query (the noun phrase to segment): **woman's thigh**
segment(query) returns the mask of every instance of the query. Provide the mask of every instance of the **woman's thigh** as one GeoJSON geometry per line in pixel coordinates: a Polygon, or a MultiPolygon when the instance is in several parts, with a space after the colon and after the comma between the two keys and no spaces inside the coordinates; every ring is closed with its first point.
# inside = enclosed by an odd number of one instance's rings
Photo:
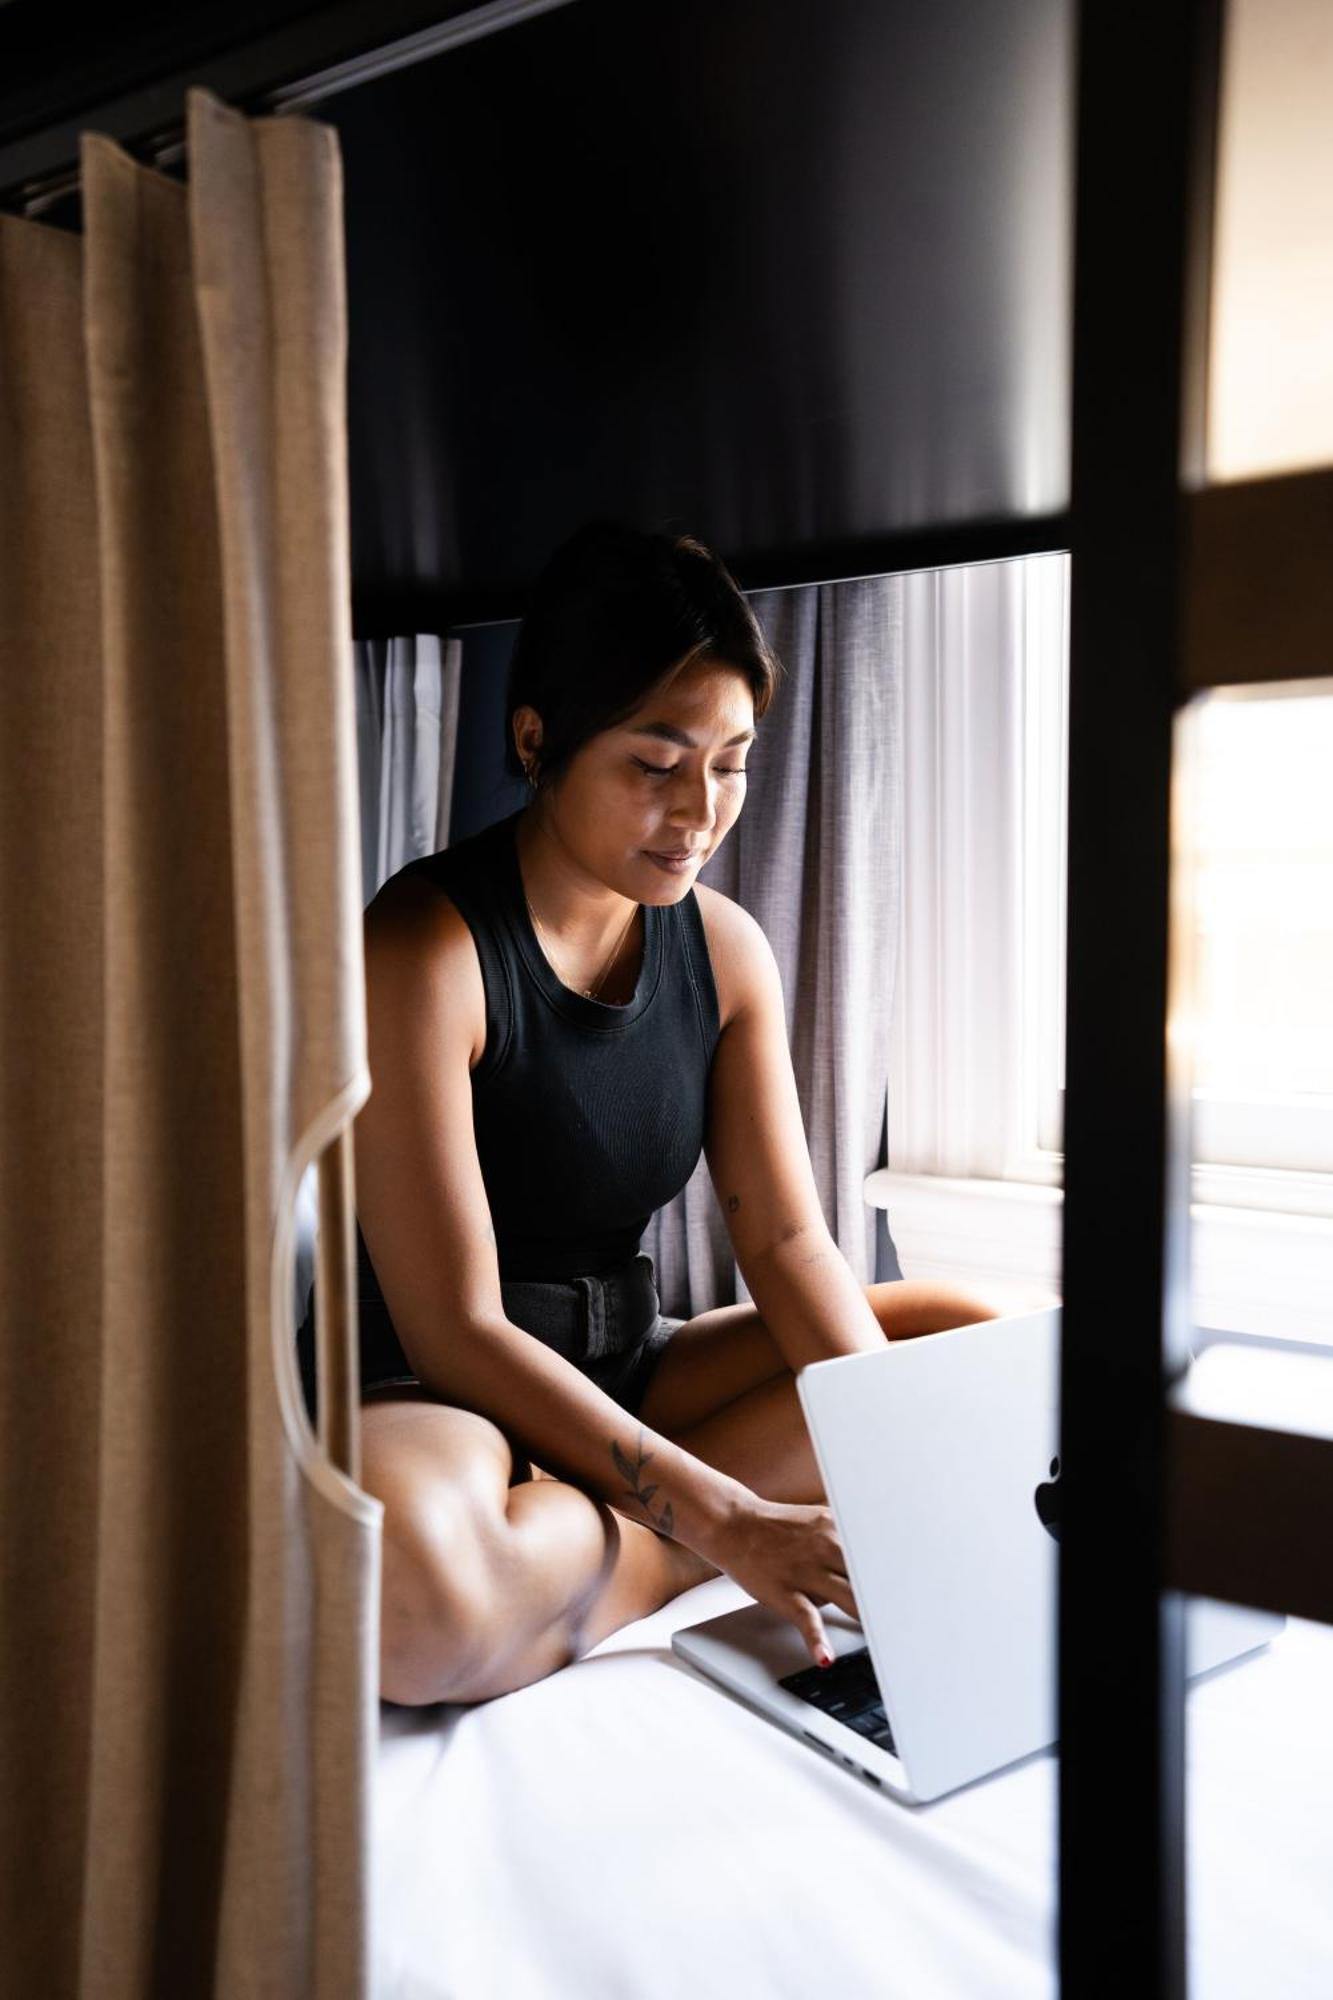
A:
{"type": "Polygon", "coordinates": [[[448,1405],[415,1390],[399,1388],[362,1398],[360,1416],[360,1484],[383,1504],[382,1591],[386,1627],[429,1616],[450,1584],[461,1590],[479,1590],[497,1563],[503,1543],[509,1489],[519,1476],[508,1440],[492,1421],[467,1409],[448,1405]]]}
{"type": "Polygon", "coordinates": [[[502,1431],[490,1420],[468,1409],[446,1404],[422,1392],[403,1388],[362,1398],[360,1417],[360,1484],[385,1506],[383,1533],[387,1581],[391,1558],[401,1568],[407,1561],[427,1572],[435,1558],[450,1548],[455,1562],[475,1563],[497,1544],[506,1513],[509,1488],[525,1475],[502,1431]]]}
{"type": "MultiPolygon", "coordinates": [[[[508,1467],[504,1484],[508,1489],[539,1475],[517,1440],[496,1423],[462,1406],[447,1403],[418,1383],[391,1383],[362,1390],[360,1401],[362,1451],[368,1436],[377,1442],[371,1448],[378,1450],[382,1441],[397,1461],[400,1441],[405,1439],[410,1461],[424,1439],[427,1455],[434,1465],[451,1465],[459,1453],[469,1465],[475,1452],[479,1452],[479,1468],[491,1469],[492,1463],[508,1467]],[[425,1416],[403,1416],[411,1411],[425,1411],[425,1416]]],[[[492,1490],[488,1479],[483,1490],[492,1490]]]]}
{"type": "Polygon", "coordinates": [[[638,1415],[644,1424],[669,1438],[688,1428],[729,1402],[783,1371],[787,1364],[754,1305],[747,1304],[720,1307],[703,1312],[676,1329],[663,1350],[640,1403],[638,1415]]]}
{"type": "Polygon", "coordinates": [[[423,1475],[434,1474],[473,1497],[503,1504],[508,1487],[523,1477],[523,1455],[495,1422],[465,1407],[445,1402],[417,1384],[395,1384],[362,1392],[360,1407],[362,1470],[392,1488],[407,1473],[415,1484],[423,1475]]]}
{"type": "MultiPolygon", "coordinates": [[[[638,1412],[644,1423],[669,1438],[691,1428],[732,1401],[788,1370],[786,1361],[755,1305],[743,1304],[710,1309],[688,1321],[673,1334],[649,1382],[638,1412]]],[[[865,1286],[866,1299],[887,1339],[907,1338],[997,1316],[995,1308],[977,1296],[955,1288],[922,1281],[896,1280],[865,1286]]]]}

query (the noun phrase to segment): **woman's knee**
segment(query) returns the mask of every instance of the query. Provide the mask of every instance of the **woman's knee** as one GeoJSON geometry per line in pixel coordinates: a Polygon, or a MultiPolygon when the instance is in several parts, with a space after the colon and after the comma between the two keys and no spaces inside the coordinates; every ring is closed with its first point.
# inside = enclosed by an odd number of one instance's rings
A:
{"type": "Polygon", "coordinates": [[[381,1697],[397,1703],[415,1705],[466,1698],[462,1692],[500,1645],[497,1612],[499,1580],[491,1545],[503,1529],[464,1511],[440,1541],[441,1509],[435,1505],[429,1527],[386,1513],[382,1546],[380,1667],[381,1697]]]}
{"type": "Polygon", "coordinates": [[[1001,1316],[1001,1308],[981,1295],[952,1284],[921,1280],[903,1279],[869,1285],[865,1293],[887,1338],[906,1338],[973,1324],[1001,1316]]]}
{"type": "Polygon", "coordinates": [[[498,1642],[510,1530],[507,1508],[512,1457],[502,1433],[484,1417],[444,1406],[417,1403],[373,1406],[363,1412],[362,1485],[384,1504],[381,1558],[381,1695],[394,1702],[417,1704],[452,1699],[498,1642]]]}

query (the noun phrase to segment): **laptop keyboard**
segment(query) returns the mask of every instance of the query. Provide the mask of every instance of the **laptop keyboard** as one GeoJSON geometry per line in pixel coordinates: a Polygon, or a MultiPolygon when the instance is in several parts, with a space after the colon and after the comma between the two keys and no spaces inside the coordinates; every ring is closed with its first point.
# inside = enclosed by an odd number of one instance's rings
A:
{"type": "Polygon", "coordinates": [[[892,1754],[897,1752],[867,1647],[838,1656],[829,1668],[812,1666],[778,1679],[780,1685],[892,1754]]]}

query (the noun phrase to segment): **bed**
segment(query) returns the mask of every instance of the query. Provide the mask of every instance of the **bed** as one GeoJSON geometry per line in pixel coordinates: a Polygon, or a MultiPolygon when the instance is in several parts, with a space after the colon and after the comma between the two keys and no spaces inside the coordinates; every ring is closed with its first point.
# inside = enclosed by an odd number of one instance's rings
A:
{"type": "MultiPolygon", "coordinates": [[[[1048,1751],[925,1808],[906,1808],[833,1765],[714,1687],[670,1651],[670,1632],[749,1601],[732,1579],[720,1575],[609,1637],[576,1664],[517,1692],[475,1706],[382,1707],[373,1852],[376,2000],[803,2000],[825,1993],[870,2000],[1031,2000],[1055,1994],[1056,1759],[1048,1751]]],[[[1188,1697],[1188,1860],[1191,2000],[1326,2000],[1333,1978],[1333,1629],[1292,1619],[1271,1647],[1195,1682],[1188,1697]]],[[[1107,1926],[1119,1922],[1114,1880],[1107,1882],[1107,1926]]]]}

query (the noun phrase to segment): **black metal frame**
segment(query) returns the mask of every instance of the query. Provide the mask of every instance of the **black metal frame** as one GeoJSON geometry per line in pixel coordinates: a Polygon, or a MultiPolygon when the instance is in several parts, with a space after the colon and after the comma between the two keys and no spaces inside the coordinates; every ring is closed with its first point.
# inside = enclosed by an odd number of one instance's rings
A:
{"type": "MultiPolygon", "coordinates": [[[[743,591],[751,591],[1004,560],[1069,549],[1070,516],[1062,514],[967,522],[856,540],[809,542],[793,548],[728,554],[729,567],[743,591]]],[[[466,624],[518,619],[524,614],[524,598],[510,586],[479,584],[446,591],[423,591],[397,587],[381,590],[353,588],[353,625],[357,636],[376,636],[402,630],[451,630],[466,624]]]]}
{"type": "Polygon", "coordinates": [[[1172,764],[1179,713],[1194,694],[1215,686],[1327,676],[1333,668],[1333,472],[1322,470],[1209,488],[1204,484],[1208,298],[1224,0],[1178,0],[1143,11],[1087,4],[1081,10],[1075,284],[1062,1449],[1066,1496],[1060,1570],[1060,1974],[1064,1993],[1176,2000],[1186,1992],[1183,1592],[1333,1621],[1333,1593],[1318,1525],[1333,1515],[1333,1444],[1199,1417],[1172,1406],[1170,1389],[1189,1363],[1189,1077],[1168,1049],[1167,1012],[1182,996],[1183,940],[1172,937],[1172,764]]]}
{"type": "Polygon", "coordinates": [[[1187,1285],[1180,1281],[1188,1202],[1168,1202],[1169,1125],[1165,1025],[1168,992],[1170,784],[1180,617],[1181,453],[1193,144],[1190,128],[1202,10],[1186,1],[1151,11],[1085,6],[1079,48],[1073,431],[1061,1480],[1066,1483],[1060,1566],[1060,1989],[1068,1994],[1129,1993],[1146,2000],[1185,1991],[1183,1812],[1184,1696],[1182,1599],[1163,1592],[1165,1388],[1188,1359],[1187,1285]]]}
{"type": "MultiPolygon", "coordinates": [[[[1333,1512],[1333,1446],[1185,1417],[1168,1409],[1168,1390],[1187,1360],[1188,1092],[1167,1069],[1171,763],[1175,715],[1193,689],[1265,676],[1265,660],[1248,656],[1255,633],[1280,634],[1284,678],[1328,672],[1333,613],[1333,472],[1201,492],[1207,275],[1222,0],[1163,0],[1141,9],[1087,0],[1080,10],[1072,490],[1069,516],[968,523],[866,543],[738,555],[734,566],[745,587],[1014,557],[1059,546],[1072,550],[1062,1475],[1067,1488],[1060,1562],[1060,1977],[1064,1993],[1176,2000],[1185,1992],[1182,1599],[1188,1589],[1333,1621],[1333,1585],[1283,1527],[1316,1496],[1333,1512]]],[[[273,92],[464,7],[356,3],[309,16],[261,41],[0,148],[0,206],[21,204],[21,185],[77,156],[77,133],[90,119],[130,148],[159,149],[188,83],[202,83],[249,110],[268,108],[273,92]]],[[[512,599],[481,589],[437,607],[450,620],[514,615],[512,599]]],[[[502,7],[472,10],[502,27],[502,7]]]]}

